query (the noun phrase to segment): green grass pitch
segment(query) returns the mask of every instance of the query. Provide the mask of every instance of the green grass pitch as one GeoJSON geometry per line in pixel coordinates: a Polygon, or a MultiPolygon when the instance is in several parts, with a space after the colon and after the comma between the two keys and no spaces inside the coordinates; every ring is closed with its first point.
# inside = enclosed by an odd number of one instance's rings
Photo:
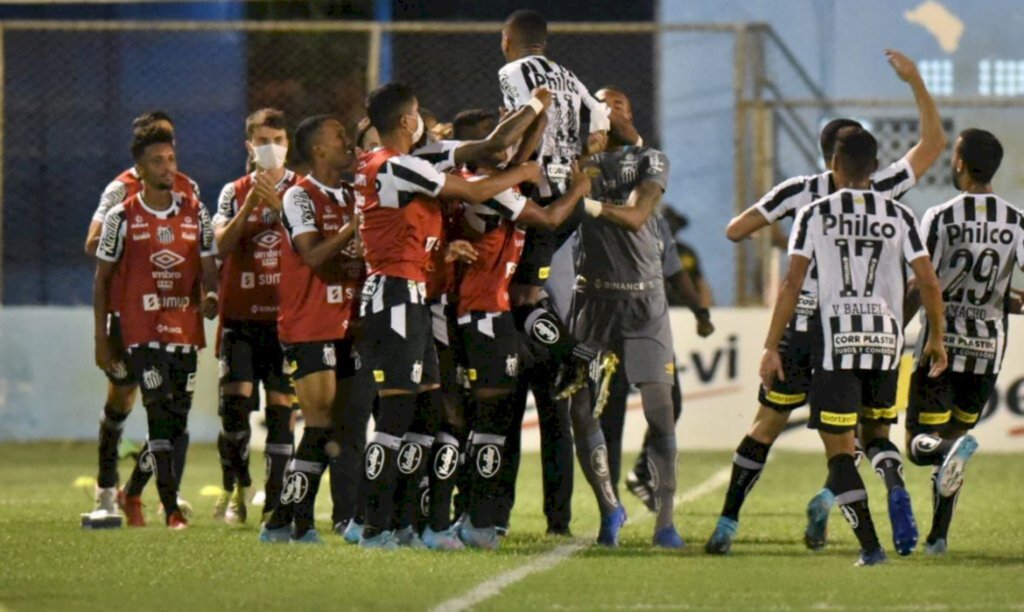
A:
{"type": "MultiPolygon", "coordinates": [[[[0,610],[77,609],[255,610],[260,609],[427,609],[467,593],[483,582],[536,561],[541,555],[569,541],[543,538],[538,455],[524,456],[511,532],[498,552],[361,551],[330,535],[326,547],[259,545],[255,523],[237,528],[215,523],[209,518],[214,498],[201,496],[202,487],[220,482],[215,448],[197,444],[191,451],[183,492],[197,510],[190,530],[170,533],[155,517],[156,495],[152,483],[145,494],[151,525],[144,529],[90,531],[79,528],[79,513],[91,509],[91,491],[74,484],[77,478],[95,474],[95,444],[0,444],[0,610]]],[[[677,509],[676,523],[689,545],[682,553],[651,550],[652,523],[646,511],[626,493],[629,518],[620,549],[584,548],[556,566],[533,574],[477,604],[474,609],[586,610],[739,609],[1024,609],[1024,455],[986,455],[983,449],[970,466],[950,540],[950,554],[940,558],[925,557],[919,548],[910,558],[898,558],[893,551],[882,483],[867,466],[861,466],[879,533],[891,556],[888,566],[854,569],[857,544],[838,511],[831,516],[829,547],[813,554],[802,545],[805,502],[824,482],[825,468],[821,454],[776,453],[743,511],[739,536],[730,557],[705,556],[702,547],[718,516],[724,488],[718,487],[677,509]]],[[[731,453],[684,452],[679,461],[680,493],[692,489],[729,465],[731,453]]],[[[582,475],[577,474],[572,530],[580,542],[589,543],[597,533],[597,512],[582,475]]],[[[905,466],[920,528],[925,535],[931,519],[928,469],[905,466]]],[[[329,493],[322,487],[318,507],[321,533],[328,533],[329,493]]],[[[254,452],[254,477],[262,475],[261,462],[254,452]]]]}

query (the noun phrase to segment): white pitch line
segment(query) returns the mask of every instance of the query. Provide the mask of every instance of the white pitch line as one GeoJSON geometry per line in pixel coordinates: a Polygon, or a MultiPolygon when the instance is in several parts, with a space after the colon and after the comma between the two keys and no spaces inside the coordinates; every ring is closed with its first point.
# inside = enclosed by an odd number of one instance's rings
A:
{"type": "MultiPolygon", "coordinates": [[[[464,594],[445,601],[433,608],[431,612],[461,612],[497,595],[506,588],[534,574],[552,569],[580,550],[590,545],[575,543],[559,546],[541,555],[531,562],[503,573],[483,582],[464,594]]],[[[728,483],[731,472],[731,466],[717,471],[704,481],[678,495],[675,500],[676,504],[689,503],[728,483]]],[[[635,522],[648,520],[655,515],[649,513],[635,522]]]]}

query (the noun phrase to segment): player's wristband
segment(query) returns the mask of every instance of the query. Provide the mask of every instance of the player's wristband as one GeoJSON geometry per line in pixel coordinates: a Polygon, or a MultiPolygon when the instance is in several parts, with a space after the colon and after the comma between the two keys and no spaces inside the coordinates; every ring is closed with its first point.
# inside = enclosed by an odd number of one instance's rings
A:
{"type": "Polygon", "coordinates": [[[597,218],[602,214],[603,206],[601,202],[590,198],[584,198],[584,204],[585,212],[590,216],[597,218]]]}
{"type": "Polygon", "coordinates": [[[534,110],[536,115],[540,115],[544,110],[544,106],[543,102],[536,97],[532,97],[527,104],[529,106],[534,110]]]}
{"type": "Polygon", "coordinates": [[[218,293],[214,291],[211,291],[207,293],[205,297],[208,299],[214,299],[215,301],[219,301],[219,297],[218,293]]]}
{"type": "Polygon", "coordinates": [[[638,134],[637,140],[635,144],[637,147],[643,146],[643,140],[641,136],[639,135],[638,134]]]}

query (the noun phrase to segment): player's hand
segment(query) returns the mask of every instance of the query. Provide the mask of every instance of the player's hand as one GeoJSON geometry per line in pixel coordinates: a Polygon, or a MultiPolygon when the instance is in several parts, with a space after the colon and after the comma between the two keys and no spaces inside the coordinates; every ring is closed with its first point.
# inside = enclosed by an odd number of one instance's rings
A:
{"type": "Polygon", "coordinates": [[[525,173],[522,182],[538,184],[542,181],[542,170],[540,164],[535,161],[530,161],[519,165],[518,168],[522,168],[521,172],[525,173]]]}
{"type": "Polygon", "coordinates": [[[461,240],[454,240],[448,245],[445,257],[446,263],[451,263],[457,261],[470,264],[476,261],[478,257],[477,252],[469,241],[461,240]]]}
{"type": "Polygon", "coordinates": [[[771,390],[774,381],[785,381],[781,358],[777,349],[765,349],[763,352],[759,371],[763,387],[766,392],[771,390]]]}
{"type": "Polygon", "coordinates": [[[262,172],[256,174],[256,180],[252,192],[256,192],[259,198],[262,202],[270,207],[276,212],[280,212],[283,208],[283,204],[277,192],[276,186],[267,173],[262,172]]]}
{"type": "Polygon", "coordinates": [[[608,133],[605,131],[591,132],[587,141],[587,153],[591,155],[602,152],[607,148],[608,140],[608,133]]]}
{"type": "Polygon", "coordinates": [[[105,337],[97,337],[95,340],[95,353],[94,357],[96,366],[104,372],[108,372],[114,360],[113,356],[114,352],[111,347],[109,338],[105,337]]]}
{"type": "Polygon", "coordinates": [[[218,311],[218,300],[212,297],[206,297],[201,302],[199,310],[202,316],[209,320],[212,320],[216,318],[218,311]]]}
{"type": "Polygon", "coordinates": [[[900,79],[907,82],[920,77],[916,64],[909,57],[898,51],[891,49],[886,49],[885,53],[889,63],[892,67],[900,79]]]}
{"type": "Polygon", "coordinates": [[[571,170],[570,183],[572,189],[578,190],[577,192],[580,197],[585,197],[590,195],[592,190],[592,183],[590,175],[584,170],[583,170],[578,162],[573,162],[571,170]]]}
{"type": "Polygon", "coordinates": [[[936,378],[944,372],[948,365],[948,357],[944,346],[941,341],[928,340],[923,350],[923,356],[930,363],[930,367],[928,376],[931,378],[936,378]]]}
{"type": "Polygon", "coordinates": [[[1008,300],[1007,309],[1010,314],[1022,314],[1022,307],[1024,307],[1024,290],[1016,289],[1011,287],[1009,291],[1011,295],[1008,300]]]}
{"type": "Polygon", "coordinates": [[[715,330],[715,327],[712,322],[709,315],[699,316],[698,315],[697,320],[696,330],[699,337],[706,338],[713,334],[715,330]]]}
{"type": "Polygon", "coordinates": [[[543,103],[545,110],[549,107],[552,101],[552,95],[550,91],[545,87],[538,87],[532,90],[531,95],[536,98],[543,103]]]}

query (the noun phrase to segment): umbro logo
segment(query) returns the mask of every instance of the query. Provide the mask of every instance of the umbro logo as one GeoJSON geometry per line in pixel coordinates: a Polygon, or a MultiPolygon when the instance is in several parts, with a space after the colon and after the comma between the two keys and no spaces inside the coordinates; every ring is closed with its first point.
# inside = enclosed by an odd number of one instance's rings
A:
{"type": "Polygon", "coordinates": [[[172,251],[164,249],[151,255],[150,260],[154,265],[163,270],[167,270],[181,264],[185,261],[184,257],[172,251]]]}
{"type": "Polygon", "coordinates": [[[256,244],[265,249],[270,250],[277,249],[281,241],[281,236],[277,231],[271,230],[267,230],[257,235],[254,240],[256,244]]]}

